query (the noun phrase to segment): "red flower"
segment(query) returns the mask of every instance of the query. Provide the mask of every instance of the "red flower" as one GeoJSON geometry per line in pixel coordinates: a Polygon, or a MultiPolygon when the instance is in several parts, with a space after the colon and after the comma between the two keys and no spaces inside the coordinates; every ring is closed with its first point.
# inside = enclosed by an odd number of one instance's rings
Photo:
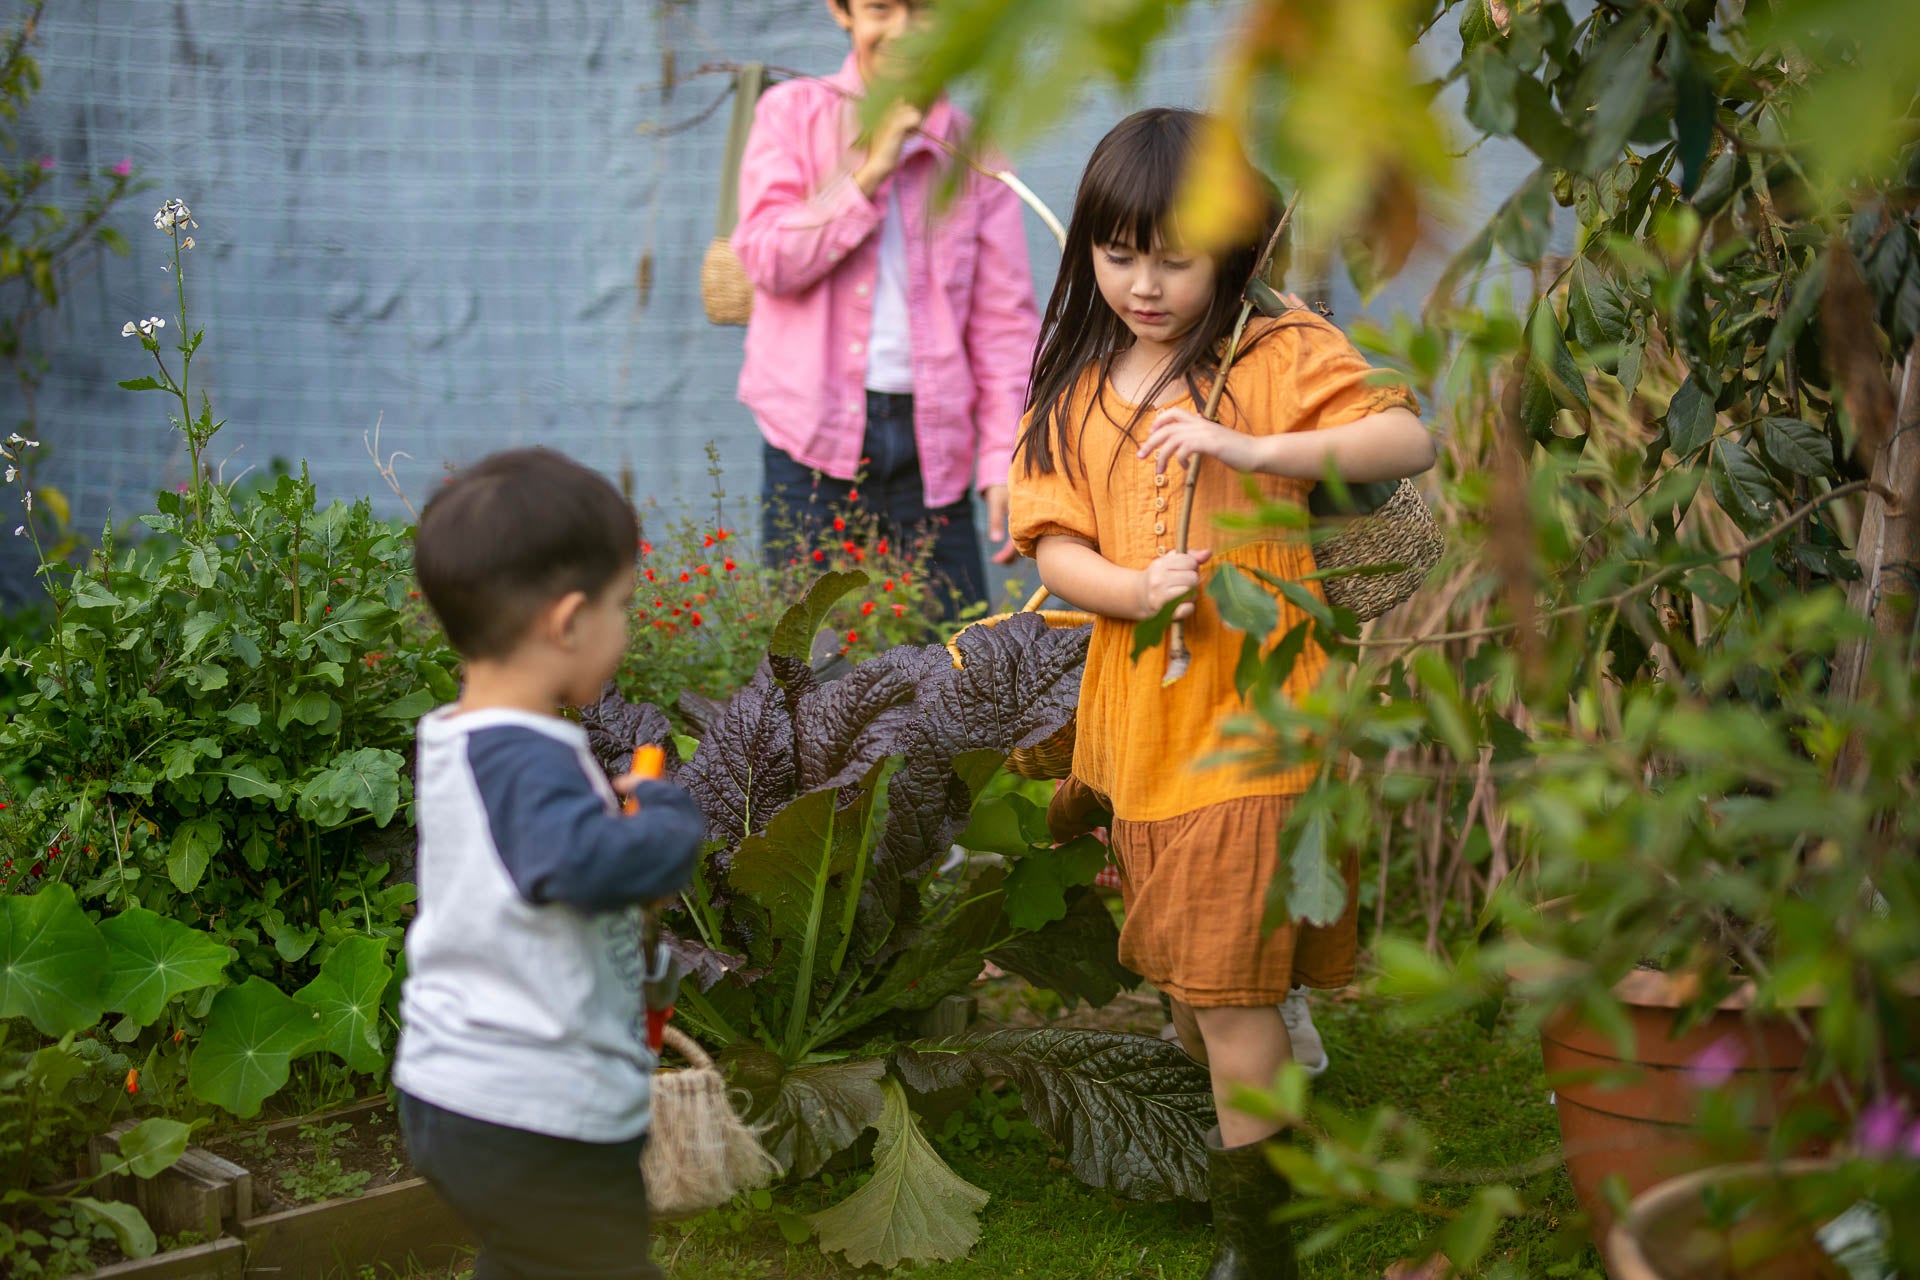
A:
{"type": "Polygon", "coordinates": [[[710,565],[699,565],[696,571],[702,575],[710,576],[710,565]]]}
{"type": "Polygon", "coordinates": [[[653,603],[653,607],[658,608],[662,608],[666,607],[666,603],[663,599],[657,598],[653,603]]]}
{"type": "Polygon", "coordinates": [[[703,625],[703,617],[698,611],[691,613],[689,621],[692,626],[698,627],[703,625]]]}
{"type": "Polygon", "coordinates": [[[845,634],[848,644],[858,643],[859,635],[857,631],[850,631],[845,634]]]}
{"type": "Polygon", "coordinates": [[[883,538],[878,541],[876,550],[878,554],[884,555],[889,553],[889,543],[887,539],[883,538]]]}
{"type": "Polygon", "coordinates": [[[416,599],[420,598],[420,592],[417,590],[410,590],[408,594],[410,599],[416,599]]]}
{"type": "Polygon", "coordinates": [[[889,579],[884,583],[883,590],[889,592],[893,591],[895,587],[893,580],[889,579]]]}
{"type": "Polygon", "coordinates": [[[907,610],[903,604],[895,603],[891,607],[896,618],[905,618],[907,610]]]}
{"type": "Polygon", "coordinates": [[[848,554],[856,553],[857,548],[856,543],[850,540],[842,542],[842,550],[848,554]]]}
{"type": "Polygon", "coordinates": [[[642,539],[639,544],[640,551],[642,556],[646,556],[651,554],[653,550],[653,546],[649,541],[642,539]]]}
{"type": "Polygon", "coordinates": [[[812,559],[816,562],[824,562],[825,558],[825,554],[823,550],[816,549],[812,553],[812,559]]]}
{"type": "Polygon", "coordinates": [[[861,500],[857,489],[849,490],[848,499],[850,503],[857,503],[861,500]]]}
{"type": "Polygon", "coordinates": [[[651,583],[656,581],[656,576],[654,568],[648,567],[645,571],[645,580],[651,583]]]}
{"type": "Polygon", "coordinates": [[[729,557],[723,563],[723,567],[724,571],[730,574],[736,571],[738,566],[734,560],[729,557]]]}
{"type": "Polygon", "coordinates": [[[129,1068],[125,1080],[125,1089],[128,1095],[136,1095],[139,1090],[139,1068],[129,1068]]]}
{"type": "Polygon", "coordinates": [[[863,616],[870,616],[873,612],[876,604],[872,601],[867,601],[862,604],[861,612],[863,616]]]}
{"type": "Polygon", "coordinates": [[[176,1030],[173,1036],[173,1043],[177,1044],[182,1041],[184,1034],[183,1030],[176,1030]]]}
{"type": "Polygon", "coordinates": [[[714,534],[715,539],[719,541],[724,541],[731,536],[730,531],[722,527],[717,527],[714,534]]]}
{"type": "Polygon", "coordinates": [[[839,517],[835,517],[832,522],[832,528],[836,533],[845,531],[846,526],[844,520],[839,517]]]}
{"type": "Polygon", "coordinates": [[[691,575],[684,571],[679,574],[679,581],[683,583],[691,583],[691,575]]]}
{"type": "Polygon", "coordinates": [[[790,557],[790,566],[798,566],[800,563],[799,557],[790,557]]]}
{"type": "Polygon", "coordinates": [[[709,598],[708,593],[703,592],[696,594],[693,598],[693,602],[697,604],[706,602],[709,598]]]}
{"type": "Polygon", "coordinates": [[[712,534],[707,534],[703,540],[703,546],[709,548],[715,545],[716,540],[712,534]]]}

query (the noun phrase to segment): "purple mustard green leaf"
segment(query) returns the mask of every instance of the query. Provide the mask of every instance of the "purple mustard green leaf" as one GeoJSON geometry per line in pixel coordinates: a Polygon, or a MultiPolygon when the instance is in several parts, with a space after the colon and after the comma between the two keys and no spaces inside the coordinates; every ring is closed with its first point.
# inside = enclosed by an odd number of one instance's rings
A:
{"type": "Polygon", "coordinates": [[[731,977],[740,982],[745,982],[758,975],[757,971],[749,969],[746,958],[711,946],[696,938],[684,938],[663,929],[662,941],[672,955],[686,970],[686,978],[699,992],[709,991],[724,978],[731,977]]]}
{"type": "Polygon", "coordinates": [[[730,859],[730,848],[747,835],[764,827],[769,819],[798,794],[794,720],[783,690],[764,663],[747,686],[730,698],[678,778],[696,800],[707,819],[711,836],[727,845],[718,859],[723,867],[730,859]]]}
{"type": "Polygon", "coordinates": [[[900,749],[901,736],[913,719],[917,685],[913,670],[904,664],[872,660],[859,665],[841,678],[813,687],[801,696],[796,720],[800,786],[806,790],[843,786],[860,778],[877,762],[900,749]]]}
{"type": "MultiPolygon", "coordinates": [[[[665,713],[651,703],[629,703],[619,693],[610,681],[598,701],[581,709],[581,722],[587,731],[590,749],[603,768],[612,776],[625,774],[630,766],[634,750],[643,745],[670,746],[673,728],[665,713]]],[[[666,754],[670,763],[676,758],[676,753],[669,749],[666,754]]]]}
{"type": "Polygon", "coordinates": [[[1010,1079],[1018,1086],[1027,1117],[1064,1149],[1066,1161],[1083,1182],[1135,1200],[1207,1199],[1203,1137],[1216,1118],[1208,1074],[1177,1045],[1147,1036],[1081,1029],[1041,1028],[973,1034],[902,1047],[893,1054],[894,1068],[906,1086],[923,1095],[956,1086],[976,1088],[992,1078],[1010,1079]]]}

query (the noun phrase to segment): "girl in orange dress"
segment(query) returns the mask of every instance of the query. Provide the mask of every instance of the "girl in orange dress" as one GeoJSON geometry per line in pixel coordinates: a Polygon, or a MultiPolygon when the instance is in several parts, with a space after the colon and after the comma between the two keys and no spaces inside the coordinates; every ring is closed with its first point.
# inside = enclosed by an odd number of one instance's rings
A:
{"type": "MultiPolygon", "coordinates": [[[[1204,764],[1221,747],[1220,722],[1243,708],[1233,679],[1242,637],[1227,627],[1202,587],[1222,562],[1301,580],[1316,568],[1304,541],[1264,531],[1217,533],[1215,515],[1252,510],[1247,478],[1262,499],[1304,502],[1314,480],[1332,470],[1355,483],[1407,477],[1431,466],[1436,448],[1403,386],[1385,385],[1337,328],[1303,309],[1248,325],[1214,424],[1198,416],[1277,210],[1269,207],[1240,244],[1203,254],[1184,247],[1172,212],[1206,121],[1192,112],[1155,108],[1125,119],[1096,147],[1077,194],[1060,274],[1046,311],[1010,487],[1014,539],[1054,595],[1098,616],[1083,678],[1073,775],[1055,811],[1092,792],[1108,807],[1126,911],[1120,957],[1171,997],[1188,1051],[1210,1066],[1220,1123],[1207,1142],[1217,1245],[1209,1280],[1258,1280],[1295,1275],[1287,1229],[1267,1219],[1289,1190],[1259,1150],[1273,1127],[1226,1104],[1234,1084],[1268,1086],[1291,1053],[1279,1006],[1294,982],[1337,987],[1351,980],[1356,944],[1355,911],[1327,930],[1260,927],[1269,883],[1278,869],[1279,833],[1311,772],[1263,774],[1204,764]],[[1131,661],[1133,624],[1186,597],[1181,608],[1193,661],[1183,680],[1164,688],[1165,650],[1131,661]],[[1175,551],[1187,461],[1201,458],[1192,529],[1201,548],[1175,551]]],[[[1314,685],[1326,660],[1309,645],[1288,686],[1296,694],[1314,685]]],[[[1302,618],[1284,598],[1272,645],[1302,618]]]]}

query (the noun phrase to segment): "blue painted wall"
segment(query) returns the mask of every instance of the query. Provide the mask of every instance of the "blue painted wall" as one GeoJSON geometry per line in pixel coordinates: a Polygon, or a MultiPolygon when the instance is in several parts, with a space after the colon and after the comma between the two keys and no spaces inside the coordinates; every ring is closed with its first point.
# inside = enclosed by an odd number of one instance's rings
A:
{"type": "MultiPolygon", "coordinates": [[[[325,496],[385,495],[362,441],[377,420],[416,501],[445,468],[512,444],[544,442],[615,472],[631,467],[638,498],[696,497],[706,490],[705,443],[718,442],[736,494],[758,487],[757,433],[732,396],[742,331],[708,326],[698,304],[698,262],[711,233],[726,108],[698,128],[658,141],[643,126],[695,116],[725,87],[718,78],[685,82],[667,104],[654,92],[667,46],[683,71],[707,61],[754,58],[815,73],[835,69],[846,47],[819,0],[386,0],[59,0],[43,20],[43,89],[25,126],[30,145],[70,172],[131,158],[158,185],[123,217],[132,256],[105,259],[74,287],[38,337],[53,364],[38,405],[48,452],[43,478],[67,491],[83,525],[137,513],[150,489],[185,478],[184,452],[165,424],[163,399],[116,389],[146,358],[119,330],[128,318],[171,313],[171,285],[151,211],[169,195],[187,200],[200,223],[189,277],[194,311],[209,337],[194,371],[230,423],[215,444],[228,472],[305,457],[325,496]],[[640,308],[635,271],[649,248],[656,260],[651,300],[640,308]]],[[[1090,99],[1071,123],[1015,159],[1024,177],[1063,217],[1090,146],[1131,105],[1205,103],[1210,63],[1233,7],[1203,6],[1165,43],[1137,100],[1090,99]]],[[[1483,150],[1461,223],[1502,198],[1525,170],[1511,153],[1483,150]]],[[[1034,220],[1028,232],[1041,297],[1058,263],[1050,235],[1034,220]]],[[[1376,310],[1417,303],[1422,272],[1375,304],[1376,310]]],[[[1335,294],[1343,317],[1355,310],[1348,292],[1335,294]]]]}

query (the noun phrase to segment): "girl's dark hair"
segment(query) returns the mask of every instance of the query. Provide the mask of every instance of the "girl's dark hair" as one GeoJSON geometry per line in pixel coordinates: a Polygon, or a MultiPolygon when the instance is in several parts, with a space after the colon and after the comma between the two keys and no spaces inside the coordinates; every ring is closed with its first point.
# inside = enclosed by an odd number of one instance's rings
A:
{"type": "MultiPolygon", "coordinates": [[[[1091,257],[1097,245],[1116,244],[1147,252],[1157,242],[1178,243],[1173,211],[1208,121],[1199,112],[1163,107],[1140,111],[1118,123],[1095,148],[1079,186],[1066,237],[1061,269],[1046,308],[1031,374],[1027,407],[1032,411],[1019,443],[1029,473],[1047,474],[1066,462],[1077,434],[1069,420],[1071,394],[1088,365],[1098,365],[1098,397],[1103,397],[1112,363],[1134,340],[1123,319],[1106,304],[1099,291],[1091,257]]],[[[1184,380],[1197,405],[1203,400],[1200,378],[1219,369],[1219,349],[1234,327],[1244,289],[1280,214],[1269,183],[1246,166],[1263,198],[1259,217],[1241,241],[1213,253],[1217,275],[1215,292],[1207,312],[1188,334],[1127,425],[1127,435],[1176,378],[1184,380]]]]}

